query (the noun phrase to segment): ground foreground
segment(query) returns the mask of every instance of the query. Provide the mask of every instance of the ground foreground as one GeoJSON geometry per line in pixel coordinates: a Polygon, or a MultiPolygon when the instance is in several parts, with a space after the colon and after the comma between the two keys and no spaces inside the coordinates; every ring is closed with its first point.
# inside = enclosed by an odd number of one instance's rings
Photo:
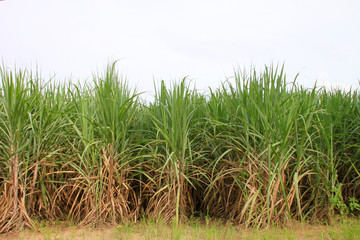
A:
{"type": "Polygon", "coordinates": [[[93,239],[186,239],[360,239],[360,219],[345,219],[330,225],[300,223],[295,222],[286,227],[275,227],[259,230],[255,229],[249,230],[215,221],[199,220],[194,220],[188,224],[183,224],[179,226],[175,226],[167,225],[161,222],[145,221],[136,224],[120,225],[116,227],[102,227],[96,228],[73,226],[67,223],[60,223],[49,225],[39,222],[37,230],[23,230],[19,232],[11,232],[6,234],[0,235],[0,239],[54,239],[58,240],[93,239]]]}

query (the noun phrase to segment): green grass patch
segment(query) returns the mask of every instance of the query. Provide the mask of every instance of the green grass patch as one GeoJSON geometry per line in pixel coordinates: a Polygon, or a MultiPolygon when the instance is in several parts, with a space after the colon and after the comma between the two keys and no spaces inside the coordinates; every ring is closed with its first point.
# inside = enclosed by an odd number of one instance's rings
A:
{"type": "Polygon", "coordinates": [[[221,221],[211,220],[207,222],[199,219],[193,220],[193,223],[185,224],[173,225],[153,220],[144,220],[137,223],[122,224],[115,227],[109,227],[103,226],[96,228],[69,226],[67,223],[59,223],[36,230],[25,230],[15,233],[8,233],[2,237],[9,240],[16,239],[56,239],[60,240],[85,239],[122,239],[124,240],[137,239],[207,239],[211,240],[218,239],[225,239],[229,240],[236,239],[268,240],[275,239],[345,239],[359,239],[360,235],[360,220],[352,218],[345,218],[330,225],[324,225],[293,222],[287,226],[278,227],[274,226],[266,229],[247,229],[229,224],[225,224],[221,221]]]}

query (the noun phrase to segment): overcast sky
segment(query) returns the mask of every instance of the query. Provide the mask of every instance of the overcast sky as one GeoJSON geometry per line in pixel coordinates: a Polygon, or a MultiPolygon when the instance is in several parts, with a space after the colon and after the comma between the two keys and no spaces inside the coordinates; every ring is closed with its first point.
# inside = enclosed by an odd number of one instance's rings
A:
{"type": "Polygon", "coordinates": [[[59,1],[43,0],[0,0],[0,56],[7,67],[16,65],[31,68],[37,65],[45,77],[55,73],[58,80],[72,79],[74,81],[90,79],[93,73],[104,68],[108,60],[120,59],[118,66],[119,71],[126,75],[129,82],[143,91],[153,91],[153,80],[175,81],[187,75],[192,79],[198,89],[204,89],[208,86],[217,87],[239,67],[247,69],[252,65],[261,70],[264,65],[284,63],[290,81],[296,73],[300,73],[299,82],[307,87],[312,86],[317,79],[320,84],[359,87],[360,71],[360,0],[303,0],[299,1],[283,0],[254,0],[250,1],[232,0],[183,0],[179,1],[163,0],[96,0],[63,0],[59,1]]]}

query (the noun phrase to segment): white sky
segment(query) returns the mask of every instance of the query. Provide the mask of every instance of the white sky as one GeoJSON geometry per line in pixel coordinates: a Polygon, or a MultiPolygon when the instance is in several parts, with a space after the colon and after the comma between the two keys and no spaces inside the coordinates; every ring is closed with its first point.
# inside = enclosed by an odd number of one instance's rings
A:
{"type": "Polygon", "coordinates": [[[71,78],[74,82],[91,78],[92,73],[103,70],[108,60],[120,59],[117,67],[127,78],[131,85],[136,86],[143,91],[153,91],[153,80],[174,81],[186,76],[193,80],[197,88],[218,87],[227,77],[231,77],[238,66],[249,70],[251,65],[260,70],[264,65],[285,63],[285,70],[290,81],[299,71],[299,82],[308,88],[317,81],[324,85],[353,86],[358,89],[360,77],[360,0],[303,0],[299,1],[283,0],[254,0],[250,1],[234,0],[183,0],[179,1],[163,0],[135,0],[131,1],[115,0],[6,0],[0,2],[0,56],[7,67],[21,66],[31,68],[38,66],[44,77],[56,73],[56,79],[64,80],[71,78]]]}

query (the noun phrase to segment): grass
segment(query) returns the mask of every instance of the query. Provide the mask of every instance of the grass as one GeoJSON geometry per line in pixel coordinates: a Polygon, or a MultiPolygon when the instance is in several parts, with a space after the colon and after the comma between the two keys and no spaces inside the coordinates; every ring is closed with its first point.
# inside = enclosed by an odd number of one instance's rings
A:
{"type": "Polygon", "coordinates": [[[278,227],[274,226],[266,229],[247,229],[235,226],[231,224],[225,224],[221,221],[212,220],[207,223],[199,219],[193,219],[193,222],[188,224],[169,225],[164,222],[149,219],[141,221],[137,223],[122,224],[115,227],[104,227],[94,228],[73,226],[63,223],[38,227],[37,231],[31,230],[26,230],[16,233],[9,233],[2,236],[6,239],[60,239],[64,240],[77,239],[159,239],[230,239],[262,239],[266,240],[271,239],[349,239],[359,239],[360,235],[360,223],[358,219],[350,218],[345,218],[340,221],[328,226],[324,225],[293,222],[286,227],[278,227]]]}
{"type": "MultiPolygon", "coordinates": [[[[92,84],[59,84],[44,81],[39,74],[17,69],[0,68],[0,233],[27,228],[35,229],[36,221],[70,221],[76,225],[97,227],[102,225],[135,224],[144,216],[160,221],[174,224],[171,238],[183,238],[187,228],[184,224],[193,222],[192,216],[207,216],[211,218],[224,219],[238,227],[262,229],[285,224],[292,221],[330,223],[335,216],[359,216],[360,184],[360,120],[359,91],[326,90],[316,87],[305,89],[297,84],[296,79],[288,81],[283,67],[270,66],[259,72],[253,69],[249,72],[235,72],[233,79],[223,83],[216,89],[210,89],[210,94],[200,94],[185,78],[178,82],[168,85],[163,82],[157,85],[153,102],[145,103],[137,91],[129,88],[127,82],[116,70],[116,62],[107,66],[103,74],[94,75],[92,84]]],[[[207,233],[216,239],[218,230],[208,226],[207,233]]],[[[158,231],[160,235],[169,233],[158,231]]]]}

